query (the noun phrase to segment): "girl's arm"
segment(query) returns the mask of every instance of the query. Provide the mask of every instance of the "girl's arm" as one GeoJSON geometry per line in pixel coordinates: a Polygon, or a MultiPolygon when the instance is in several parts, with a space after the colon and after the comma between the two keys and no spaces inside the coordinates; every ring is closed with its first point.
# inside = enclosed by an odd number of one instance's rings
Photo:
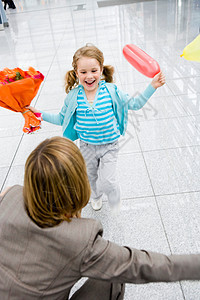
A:
{"type": "Polygon", "coordinates": [[[163,73],[161,72],[159,72],[153,79],[151,83],[145,90],[143,93],[138,95],[134,97],[130,97],[128,101],[128,109],[133,110],[138,110],[142,108],[153,94],[156,90],[159,86],[160,87],[165,84],[165,77],[163,73]]]}
{"type": "Polygon", "coordinates": [[[47,122],[52,123],[56,125],[63,125],[64,116],[65,116],[67,110],[67,106],[68,105],[64,104],[61,110],[58,114],[54,114],[46,112],[41,111],[42,115],[42,119],[47,122]]]}
{"type": "Polygon", "coordinates": [[[67,109],[68,105],[67,107],[66,100],[61,110],[58,114],[54,114],[42,111],[40,111],[35,108],[31,106],[27,106],[27,108],[31,110],[34,113],[42,113],[42,119],[47,122],[58,125],[62,125],[63,123],[64,117],[66,113],[67,109]]]}

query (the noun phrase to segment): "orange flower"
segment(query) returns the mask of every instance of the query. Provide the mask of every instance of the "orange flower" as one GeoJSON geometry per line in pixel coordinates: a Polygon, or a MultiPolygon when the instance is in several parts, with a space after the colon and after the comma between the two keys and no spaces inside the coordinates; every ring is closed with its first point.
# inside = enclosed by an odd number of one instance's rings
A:
{"type": "Polygon", "coordinates": [[[28,75],[33,76],[38,74],[38,70],[37,72],[33,67],[29,67],[27,73],[28,75]]]}
{"type": "Polygon", "coordinates": [[[3,81],[5,79],[5,75],[3,71],[0,71],[0,81],[3,81]]]}
{"type": "Polygon", "coordinates": [[[14,68],[13,71],[15,71],[15,73],[19,72],[22,77],[25,78],[26,77],[25,73],[22,69],[18,68],[14,68]]]}
{"type": "Polygon", "coordinates": [[[4,75],[4,76],[9,78],[14,79],[16,75],[16,72],[13,70],[6,68],[5,67],[3,71],[2,71],[4,75]]]}

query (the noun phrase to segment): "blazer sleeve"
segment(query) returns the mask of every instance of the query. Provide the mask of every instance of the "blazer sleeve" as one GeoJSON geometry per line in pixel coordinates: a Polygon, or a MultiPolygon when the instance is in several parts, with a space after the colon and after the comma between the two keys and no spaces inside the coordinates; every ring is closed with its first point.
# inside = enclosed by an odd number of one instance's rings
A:
{"type": "Polygon", "coordinates": [[[154,87],[150,84],[148,86],[142,94],[139,94],[134,97],[128,97],[128,109],[131,110],[138,110],[142,108],[153,94],[156,91],[154,87]]]}
{"type": "Polygon", "coordinates": [[[108,280],[112,282],[129,283],[166,282],[184,280],[200,280],[200,254],[182,255],[175,255],[167,256],[163,254],[151,252],[143,250],[139,250],[128,247],[123,247],[102,238],[102,228],[100,228],[98,232],[96,231],[89,241],[88,246],[83,257],[80,271],[82,276],[102,280],[108,280]]]}

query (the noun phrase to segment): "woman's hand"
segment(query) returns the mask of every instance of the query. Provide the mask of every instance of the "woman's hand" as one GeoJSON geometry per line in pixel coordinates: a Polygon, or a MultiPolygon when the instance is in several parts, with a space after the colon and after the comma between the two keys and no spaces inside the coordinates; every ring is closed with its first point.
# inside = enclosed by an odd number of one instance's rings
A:
{"type": "Polygon", "coordinates": [[[34,113],[40,113],[40,111],[35,108],[31,106],[27,106],[25,107],[34,113]]]}
{"type": "Polygon", "coordinates": [[[156,89],[159,87],[163,86],[165,83],[165,77],[163,73],[161,72],[163,71],[160,72],[154,76],[153,81],[152,79],[151,85],[156,89]]]}

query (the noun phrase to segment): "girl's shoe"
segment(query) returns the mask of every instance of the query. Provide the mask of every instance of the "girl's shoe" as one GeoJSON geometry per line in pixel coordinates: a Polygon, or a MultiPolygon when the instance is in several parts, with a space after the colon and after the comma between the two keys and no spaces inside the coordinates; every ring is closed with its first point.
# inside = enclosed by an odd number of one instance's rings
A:
{"type": "Polygon", "coordinates": [[[93,199],[91,199],[91,204],[92,208],[96,211],[100,210],[102,207],[102,198],[97,199],[99,200],[93,199]]]}

